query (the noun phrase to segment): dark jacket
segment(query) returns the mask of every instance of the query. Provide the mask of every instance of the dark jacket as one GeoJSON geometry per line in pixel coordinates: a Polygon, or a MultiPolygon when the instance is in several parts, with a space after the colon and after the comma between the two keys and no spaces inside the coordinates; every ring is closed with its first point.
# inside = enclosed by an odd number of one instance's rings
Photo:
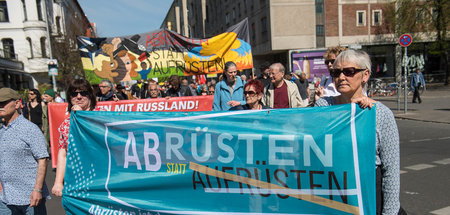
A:
{"type": "Polygon", "coordinates": [[[144,99],[146,95],[147,89],[147,84],[143,83],[142,82],[142,86],[140,89],[137,83],[136,83],[132,85],[131,89],[131,93],[132,97],[133,95],[137,97],[138,98],[144,99]]]}
{"type": "Polygon", "coordinates": [[[184,85],[180,85],[180,86],[177,91],[173,88],[171,88],[167,91],[166,96],[175,97],[192,96],[193,96],[192,92],[189,87],[184,85]]]}

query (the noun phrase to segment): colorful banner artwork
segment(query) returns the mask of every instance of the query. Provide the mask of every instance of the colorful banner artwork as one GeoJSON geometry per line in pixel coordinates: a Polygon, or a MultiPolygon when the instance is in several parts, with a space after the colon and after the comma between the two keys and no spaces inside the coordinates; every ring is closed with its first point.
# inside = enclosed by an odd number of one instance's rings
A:
{"type": "Polygon", "coordinates": [[[307,78],[310,82],[316,80],[314,79],[319,79],[323,76],[329,76],[329,73],[327,65],[325,65],[323,56],[325,51],[323,50],[317,50],[313,51],[300,51],[291,53],[291,58],[292,60],[291,65],[292,71],[298,74],[304,72],[307,78]]]}
{"type": "Polygon", "coordinates": [[[357,105],[349,104],[329,107],[246,111],[212,112],[166,112],[162,113],[81,111],[72,114],[71,120],[64,189],[62,203],[68,214],[263,214],[375,214],[375,109],[360,109],[357,105]]]}
{"type": "MultiPolygon", "coordinates": [[[[193,111],[212,111],[213,95],[210,96],[180,97],[175,97],[168,99],[164,98],[156,99],[126,100],[116,102],[112,101],[104,102],[98,102],[97,106],[100,110],[107,111],[125,112],[127,111],[150,112],[193,111]]],[[[56,169],[57,159],[59,134],[58,129],[61,124],[67,116],[67,103],[49,103],[49,114],[51,147],[52,167],[56,169]]]]}
{"type": "Polygon", "coordinates": [[[86,78],[93,84],[97,84],[103,79],[108,79],[115,83],[122,82],[129,82],[133,80],[167,77],[172,75],[187,76],[205,74],[213,74],[222,73],[226,62],[231,61],[235,62],[238,70],[253,68],[253,62],[251,48],[249,44],[248,22],[245,18],[244,20],[228,29],[223,33],[208,39],[200,39],[188,38],[167,29],[161,29],[146,33],[122,37],[106,38],[98,38],[78,37],[78,43],[81,57],[86,78]]]}

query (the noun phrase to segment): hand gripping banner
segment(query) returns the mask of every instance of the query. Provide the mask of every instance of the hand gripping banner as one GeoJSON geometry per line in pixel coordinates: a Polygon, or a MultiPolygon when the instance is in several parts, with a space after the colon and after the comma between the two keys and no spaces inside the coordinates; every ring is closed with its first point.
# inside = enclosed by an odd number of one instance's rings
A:
{"type": "Polygon", "coordinates": [[[250,111],[218,112],[164,112],[156,113],[124,112],[78,111],[71,116],[68,155],[62,203],[68,214],[276,214],[375,214],[375,110],[361,109],[353,104],[328,107],[250,111]]]}
{"type": "Polygon", "coordinates": [[[253,62],[251,48],[249,38],[248,22],[245,18],[244,20],[228,29],[223,33],[211,38],[201,39],[187,38],[175,32],[165,29],[160,29],[145,33],[121,37],[101,38],[78,37],[78,44],[86,79],[92,84],[97,84],[103,79],[110,79],[113,83],[124,82],[140,79],[146,80],[150,78],[167,77],[174,75],[185,76],[222,73],[225,63],[229,61],[235,62],[238,70],[253,68],[253,62]]]}

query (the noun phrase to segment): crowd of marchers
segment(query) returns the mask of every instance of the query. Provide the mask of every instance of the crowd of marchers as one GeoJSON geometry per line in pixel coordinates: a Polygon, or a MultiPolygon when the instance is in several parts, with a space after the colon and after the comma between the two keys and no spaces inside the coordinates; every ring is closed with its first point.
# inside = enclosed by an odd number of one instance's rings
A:
{"type": "MultiPolygon", "coordinates": [[[[229,111],[308,107],[309,106],[329,106],[352,103],[356,103],[363,108],[371,108],[376,105],[376,129],[376,144],[376,161],[373,169],[376,173],[376,196],[377,214],[391,214],[404,213],[400,206],[399,195],[400,180],[399,167],[399,134],[393,114],[385,105],[369,98],[366,93],[372,65],[368,54],[359,50],[348,50],[342,47],[332,47],[325,52],[324,57],[330,75],[315,86],[314,93],[310,93],[310,85],[304,73],[298,74],[286,71],[285,66],[277,62],[258,65],[262,74],[258,77],[248,77],[244,74],[240,75],[235,62],[227,62],[222,73],[218,79],[200,83],[173,75],[166,82],[158,83],[152,79],[144,81],[139,80],[131,86],[117,85],[108,80],[103,80],[96,86],[92,86],[86,79],[77,79],[71,80],[66,91],[67,113],[78,110],[97,111],[96,104],[100,101],[114,101],[130,99],[144,99],[214,95],[212,111],[229,111]]],[[[42,96],[38,90],[29,90],[26,103],[22,96],[10,88],[0,88],[0,116],[4,120],[0,130],[0,191],[0,214],[46,214],[45,201],[49,195],[49,191],[44,180],[47,166],[49,139],[48,103],[64,101],[54,90],[46,90],[42,96]]],[[[69,115],[59,127],[59,140],[57,144],[59,148],[57,159],[56,178],[51,190],[54,195],[61,196],[64,188],[64,178],[70,122],[69,115]]],[[[416,82],[420,83],[420,78],[418,74],[416,82]]]]}

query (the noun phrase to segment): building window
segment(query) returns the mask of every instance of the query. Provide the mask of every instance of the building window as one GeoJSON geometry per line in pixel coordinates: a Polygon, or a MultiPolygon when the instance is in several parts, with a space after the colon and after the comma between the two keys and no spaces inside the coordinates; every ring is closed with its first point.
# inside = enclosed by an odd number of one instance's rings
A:
{"type": "Polygon", "coordinates": [[[37,11],[38,19],[38,20],[43,21],[43,17],[42,10],[41,0],[36,0],[37,11]]]}
{"type": "Polygon", "coordinates": [[[6,1],[0,1],[0,22],[9,22],[8,12],[7,3],[6,1]]]}
{"type": "Polygon", "coordinates": [[[2,39],[3,49],[4,53],[4,57],[8,59],[15,59],[14,43],[13,40],[8,38],[9,39],[2,39]]]}
{"type": "Polygon", "coordinates": [[[267,33],[267,18],[265,17],[264,16],[261,20],[261,33],[267,33]]]}
{"type": "Polygon", "coordinates": [[[380,10],[373,10],[372,13],[372,24],[373,26],[380,25],[381,25],[382,21],[382,11],[380,10]]]}
{"type": "Polygon", "coordinates": [[[30,50],[30,58],[34,58],[33,49],[32,41],[31,38],[27,37],[26,40],[28,41],[30,50]]]}
{"type": "Polygon", "coordinates": [[[46,58],[47,57],[46,46],[46,39],[45,37],[41,37],[40,39],[41,49],[41,53],[43,58],[46,58]]]}
{"type": "Polygon", "coordinates": [[[237,6],[238,10],[238,16],[241,17],[241,5],[242,4],[238,3],[238,8],[237,6]]]}
{"type": "Polygon", "coordinates": [[[25,0],[22,0],[23,9],[24,17],[24,21],[27,21],[27,13],[25,0]]]}
{"type": "Polygon", "coordinates": [[[255,23],[252,23],[251,27],[252,31],[251,33],[252,41],[250,41],[254,44],[255,44],[256,34],[256,27],[255,23]]]}
{"type": "Polygon", "coordinates": [[[416,12],[416,19],[418,23],[423,23],[424,21],[424,11],[421,9],[417,9],[416,12]]]}
{"type": "Polygon", "coordinates": [[[359,26],[365,26],[366,24],[366,11],[364,10],[360,10],[356,11],[356,25],[359,26]]]}
{"type": "Polygon", "coordinates": [[[236,10],[237,9],[233,8],[232,13],[232,19],[235,20],[236,18],[236,10]]]}
{"type": "Polygon", "coordinates": [[[61,34],[61,17],[60,16],[56,16],[55,20],[57,29],[57,33],[60,34],[61,34]]]}
{"type": "Polygon", "coordinates": [[[248,13],[247,12],[247,0],[244,0],[244,14],[248,13]]]}
{"type": "Polygon", "coordinates": [[[433,8],[432,7],[431,12],[432,21],[436,22],[437,20],[438,15],[439,13],[437,9],[438,8],[433,8]]]}
{"type": "Polygon", "coordinates": [[[225,18],[225,24],[229,24],[230,22],[230,17],[229,13],[226,13],[225,18]]]}

